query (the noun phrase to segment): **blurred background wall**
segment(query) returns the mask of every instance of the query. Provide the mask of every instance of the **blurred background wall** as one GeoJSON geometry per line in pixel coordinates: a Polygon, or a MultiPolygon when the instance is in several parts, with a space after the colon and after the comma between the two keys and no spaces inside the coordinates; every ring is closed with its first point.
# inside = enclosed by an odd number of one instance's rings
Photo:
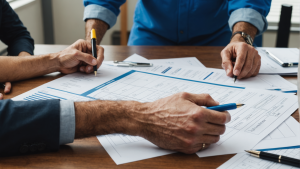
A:
{"type": "MultiPolygon", "coordinates": [[[[83,15],[84,9],[82,0],[52,0],[52,8],[54,40],[54,44],[71,44],[78,39],[83,39],[85,34],[85,24],[83,21],[83,15]]],[[[281,6],[282,3],[286,3],[293,4],[292,30],[290,36],[289,47],[300,47],[299,34],[300,12],[300,0],[273,0],[270,14],[267,18],[269,23],[268,31],[264,33],[263,38],[263,47],[274,47],[275,45],[277,28],[281,6]]],[[[43,44],[44,42],[43,15],[42,17],[42,5],[41,7],[42,0],[7,0],[12,1],[11,5],[15,10],[23,22],[30,32],[35,41],[36,44],[43,44]]],[[[120,30],[120,18],[119,16],[116,24],[112,29],[108,30],[101,44],[104,45],[111,45],[112,41],[111,37],[113,32],[120,30]]],[[[138,0],[128,0],[128,30],[129,32],[133,23],[133,17],[135,6],[138,0]]],[[[0,49],[2,50],[6,46],[0,42],[0,49]]]]}

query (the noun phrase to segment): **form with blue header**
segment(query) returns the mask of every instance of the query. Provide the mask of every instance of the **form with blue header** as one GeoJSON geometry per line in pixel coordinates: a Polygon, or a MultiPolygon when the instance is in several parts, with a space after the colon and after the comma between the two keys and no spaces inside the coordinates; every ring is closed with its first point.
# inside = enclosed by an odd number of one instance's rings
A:
{"type": "MultiPolygon", "coordinates": [[[[263,90],[251,89],[246,89],[242,87],[208,82],[190,78],[186,78],[158,73],[135,70],[113,69],[109,66],[103,65],[98,71],[98,76],[76,73],[68,75],[45,84],[39,87],[14,98],[14,100],[24,100],[29,98],[36,99],[44,99],[50,94],[49,98],[58,97],[69,100],[82,101],[99,99],[104,100],[133,100],[143,102],[149,102],[172,95],[179,92],[188,92],[197,94],[204,93],[208,93],[221,104],[230,103],[242,103],[246,105],[236,110],[229,110],[232,120],[226,126],[226,131],[218,143],[211,145],[209,149],[196,153],[200,157],[237,153],[253,147],[282,123],[298,108],[297,97],[293,95],[263,90]]],[[[172,153],[172,151],[162,150],[148,141],[140,137],[120,134],[112,134],[114,135],[97,136],[101,143],[116,163],[121,164],[172,153]]]]}

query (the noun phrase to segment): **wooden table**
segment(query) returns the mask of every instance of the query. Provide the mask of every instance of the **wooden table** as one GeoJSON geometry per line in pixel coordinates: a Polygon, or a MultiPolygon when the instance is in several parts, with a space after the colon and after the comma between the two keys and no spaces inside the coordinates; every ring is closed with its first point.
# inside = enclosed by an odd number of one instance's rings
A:
{"type": "MultiPolygon", "coordinates": [[[[234,155],[226,155],[202,158],[200,158],[194,154],[192,155],[187,155],[180,153],[173,154],[121,165],[117,166],[110,157],[95,137],[77,140],[76,140],[71,144],[61,146],[59,151],[47,153],[24,156],[6,157],[0,159],[0,168],[57,168],[55,169],[64,168],[128,168],[132,169],[149,168],[149,169],[156,168],[172,169],[177,168],[181,169],[194,168],[206,168],[204,169],[216,168],[231,158],[234,155]]],[[[205,66],[215,68],[221,68],[221,62],[220,53],[223,47],[186,47],[178,46],[170,47],[166,46],[162,47],[140,46],[131,47],[123,46],[103,46],[105,50],[105,60],[123,60],[127,57],[135,53],[136,53],[149,59],[170,58],[191,57],[197,57],[205,66]]],[[[13,83],[13,89],[11,94],[5,95],[4,99],[9,99],[41,85],[55,79],[64,76],[59,74],[52,74],[45,76],[13,83]]],[[[41,54],[57,52],[67,47],[64,45],[36,45],[35,54],[41,54]]],[[[297,82],[297,77],[283,77],[296,85],[297,82]]],[[[299,122],[299,114],[297,110],[292,116],[296,118],[299,122]]],[[[4,92],[1,88],[0,92],[4,92]]]]}

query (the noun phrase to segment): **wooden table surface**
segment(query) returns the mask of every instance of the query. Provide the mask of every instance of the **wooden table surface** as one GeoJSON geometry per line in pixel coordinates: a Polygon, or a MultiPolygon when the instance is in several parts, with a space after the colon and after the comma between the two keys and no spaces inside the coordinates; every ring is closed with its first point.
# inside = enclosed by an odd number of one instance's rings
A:
{"type": "MultiPolygon", "coordinates": [[[[54,168],[58,169],[63,168],[126,168],[134,169],[145,168],[162,168],[166,169],[171,168],[185,169],[190,168],[206,168],[204,169],[216,168],[231,158],[234,155],[226,155],[202,158],[200,158],[194,154],[192,155],[186,155],[181,153],[177,153],[130,163],[120,165],[116,165],[96,138],[95,136],[90,138],[74,140],[74,143],[62,146],[58,152],[54,152],[31,155],[24,156],[4,157],[0,157],[0,168],[54,168]]],[[[170,58],[191,57],[197,57],[206,67],[217,68],[221,68],[221,62],[220,53],[223,47],[200,47],[166,46],[162,47],[142,46],[136,46],[132,47],[124,46],[103,46],[105,50],[105,60],[123,60],[132,54],[136,53],[148,59],[170,58]]],[[[50,81],[63,76],[59,74],[51,74],[45,76],[13,83],[13,90],[9,95],[5,95],[4,98],[7,99],[12,98],[50,81]]],[[[41,54],[57,52],[67,47],[66,45],[36,45],[35,54],[41,54]]],[[[297,82],[297,77],[283,77],[296,85],[297,82]]],[[[299,114],[297,110],[292,116],[299,122],[299,114]]],[[[3,91],[1,88],[0,90],[1,94],[3,91]]]]}

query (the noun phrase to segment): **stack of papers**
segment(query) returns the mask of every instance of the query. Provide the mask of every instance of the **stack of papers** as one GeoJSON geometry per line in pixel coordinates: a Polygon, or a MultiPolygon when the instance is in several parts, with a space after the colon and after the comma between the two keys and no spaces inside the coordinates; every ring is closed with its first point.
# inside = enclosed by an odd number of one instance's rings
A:
{"type": "MultiPolygon", "coordinates": [[[[246,79],[237,80],[234,84],[233,78],[226,76],[224,69],[205,68],[205,66],[194,57],[190,58],[170,59],[166,59],[148,60],[140,55],[134,54],[126,59],[125,61],[140,62],[148,62],[153,63],[154,67],[126,67],[122,69],[131,69],[136,70],[147,71],[155,73],[162,73],[166,75],[174,75],[180,77],[194,79],[207,82],[223,84],[224,85],[232,85],[241,87],[246,88],[254,88],[272,90],[277,91],[281,91],[287,93],[297,93],[297,86],[291,83],[278,75],[259,75],[246,79]]],[[[104,62],[104,64],[113,66],[112,62],[104,62]]]]}
{"type": "Polygon", "coordinates": [[[299,49],[295,48],[270,48],[262,47],[264,48],[258,47],[260,48],[256,48],[259,53],[261,57],[261,68],[259,72],[259,74],[270,74],[275,75],[273,74],[280,75],[297,75],[298,70],[298,66],[290,67],[283,67],[281,66],[271,58],[268,55],[266,51],[266,50],[274,52],[271,54],[273,54],[278,57],[286,60],[295,61],[299,62],[299,49]]]}
{"type": "MultiPolygon", "coordinates": [[[[99,100],[133,100],[141,102],[151,102],[171,95],[179,92],[202,93],[208,93],[221,104],[232,103],[243,103],[246,105],[241,108],[229,111],[233,120],[226,125],[226,131],[218,143],[212,145],[207,149],[196,154],[200,157],[204,157],[227,154],[240,153],[246,149],[261,149],[296,146],[300,137],[299,123],[295,119],[289,116],[298,108],[297,97],[294,95],[286,92],[294,92],[297,90],[296,86],[277,75],[259,75],[255,77],[243,80],[238,80],[235,84],[232,78],[226,76],[224,70],[207,68],[199,61],[195,57],[188,58],[170,59],[148,60],[138,55],[134,55],[125,60],[127,61],[142,62],[150,62],[155,65],[152,67],[140,67],[122,68],[112,66],[111,62],[104,62],[98,71],[97,78],[92,74],[73,73],[60,78],[45,84],[25,93],[13,98],[13,100],[38,100],[55,99],[79,101],[99,100]]],[[[111,134],[107,135],[97,136],[102,145],[117,165],[173,153],[172,151],[162,149],[145,139],[141,137],[122,134],[111,134]]],[[[244,153],[233,159],[234,163],[241,160],[240,156],[247,160],[244,153]]],[[[233,163],[228,161],[229,165],[223,165],[229,169],[233,163]]]]}
{"type": "MultiPolygon", "coordinates": [[[[244,153],[239,153],[232,158],[228,161],[216,169],[296,169],[296,167],[288,166],[290,165],[285,165],[280,163],[274,162],[269,161],[254,157],[249,155],[249,153],[243,152],[244,153]]],[[[273,150],[265,151],[274,154],[278,154],[289,157],[299,159],[300,155],[300,146],[296,146],[296,147],[291,149],[289,148],[285,149],[273,150]]]]}

